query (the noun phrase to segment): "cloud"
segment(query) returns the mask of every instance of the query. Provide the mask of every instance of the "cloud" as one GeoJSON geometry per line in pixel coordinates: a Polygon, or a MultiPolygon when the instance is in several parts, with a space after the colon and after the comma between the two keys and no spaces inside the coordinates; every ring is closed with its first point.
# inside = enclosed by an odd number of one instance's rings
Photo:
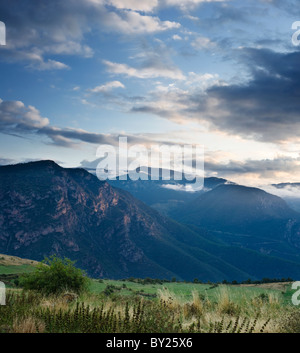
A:
{"type": "Polygon", "coordinates": [[[181,124],[188,122],[190,117],[194,116],[186,112],[198,104],[198,97],[205,98],[205,90],[212,85],[222,84],[219,80],[218,75],[206,73],[204,74],[197,74],[191,71],[179,84],[165,85],[157,85],[155,89],[149,92],[145,99],[134,103],[130,112],[139,113],[154,114],[181,124]]]}
{"type": "Polygon", "coordinates": [[[90,58],[93,57],[94,53],[93,49],[88,46],[75,41],[69,40],[64,42],[52,44],[48,46],[43,46],[43,51],[46,53],[62,55],[76,55],[81,56],[86,58],[90,58]]]}
{"type": "Polygon", "coordinates": [[[67,69],[71,68],[67,65],[61,62],[49,59],[45,61],[42,59],[30,64],[28,67],[34,69],[41,71],[48,70],[61,70],[67,69]]]}
{"type": "Polygon", "coordinates": [[[191,44],[194,48],[198,50],[205,49],[209,49],[215,47],[216,44],[212,42],[209,38],[201,36],[199,36],[191,42],[191,44]]]}
{"type": "Polygon", "coordinates": [[[299,142],[300,130],[300,121],[299,117],[300,105],[300,65],[300,51],[280,53],[267,49],[244,48],[239,51],[241,61],[247,68],[250,78],[242,83],[229,84],[218,80],[207,86],[205,92],[201,89],[174,89],[162,94],[150,94],[147,102],[135,105],[131,111],[150,113],[182,123],[189,121],[195,121],[210,127],[212,131],[220,131],[258,141],[279,143],[290,142],[299,142]]]}
{"type": "MultiPolygon", "coordinates": [[[[41,116],[39,110],[31,105],[27,106],[21,101],[4,101],[0,98],[0,133],[21,137],[34,136],[46,137],[45,143],[62,147],[75,148],[79,143],[100,144],[109,144],[114,146],[118,146],[119,136],[121,135],[126,136],[128,140],[128,145],[137,144],[150,145],[153,143],[155,136],[148,134],[140,134],[136,135],[132,134],[115,134],[93,133],[84,130],[65,127],[63,128],[51,125],[49,119],[41,116]]],[[[169,142],[162,142],[165,144],[169,144],[169,142]]]]}
{"type": "Polygon", "coordinates": [[[106,29],[113,32],[117,32],[125,34],[134,34],[134,35],[160,32],[172,29],[177,29],[181,26],[179,22],[166,21],[162,21],[157,17],[145,15],[141,15],[140,13],[130,10],[123,10],[122,12],[118,13],[113,12],[107,13],[105,18],[103,20],[103,24],[105,25],[106,29]]]}
{"type": "Polygon", "coordinates": [[[296,17],[295,18],[300,15],[300,13],[299,4],[297,0],[282,1],[280,0],[260,0],[267,2],[267,3],[284,10],[288,13],[288,15],[294,14],[292,15],[296,17]]]}
{"type": "Polygon", "coordinates": [[[124,75],[130,77],[134,77],[143,79],[163,77],[178,80],[184,79],[184,76],[180,69],[176,68],[172,68],[163,66],[159,67],[160,66],[153,66],[149,65],[148,67],[135,68],[125,64],[116,63],[105,60],[102,62],[106,65],[109,72],[118,75],[124,75]]]}
{"type": "Polygon", "coordinates": [[[115,139],[108,136],[110,135],[90,133],[80,129],[62,128],[51,126],[48,118],[42,117],[38,109],[32,106],[26,106],[22,101],[4,101],[0,99],[0,133],[19,136],[38,135],[47,137],[53,145],[67,147],[73,147],[76,142],[101,143],[107,143],[111,142],[115,139]]]}
{"type": "Polygon", "coordinates": [[[182,40],[182,37],[176,34],[172,36],[172,39],[175,40],[180,40],[178,41],[182,40]]]}
{"type": "Polygon", "coordinates": [[[300,199],[300,185],[291,184],[287,184],[285,185],[278,186],[272,185],[264,185],[260,187],[262,189],[267,192],[285,199],[293,199],[297,198],[300,199]]]}
{"type": "MultiPolygon", "coordinates": [[[[193,8],[201,4],[211,2],[225,2],[230,0],[183,0],[185,1],[179,0],[123,0],[108,0],[105,2],[117,8],[122,9],[128,9],[136,11],[145,12],[152,12],[158,8],[175,7],[179,7],[180,9],[185,11],[189,9],[193,8]]],[[[94,0],[92,1],[98,1],[94,0]]]]}
{"type": "Polygon", "coordinates": [[[90,92],[93,93],[103,93],[108,92],[116,88],[125,88],[125,87],[121,82],[117,81],[110,81],[112,82],[108,82],[103,85],[97,86],[95,88],[87,90],[90,92]]]}
{"type": "Polygon", "coordinates": [[[163,41],[157,39],[152,42],[145,40],[143,40],[137,48],[136,53],[129,58],[134,61],[132,65],[122,63],[118,63],[105,60],[102,62],[106,65],[108,72],[109,72],[115,75],[121,75],[143,79],[164,78],[175,80],[184,80],[185,76],[181,70],[174,64],[173,59],[176,54],[172,47],[167,46],[163,41]]]}
{"type": "Polygon", "coordinates": [[[38,2],[34,2],[26,0],[15,0],[10,4],[3,2],[0,3],[0,9],[1,17],[6,24],[7,32],[7,46],[1,50],[1,59],[9,61],[18,61],[23,62],[32,69],[45,70],[53,70],[67,68],[67,66],[51,57],[46,59],[45,56],[58,54],[61,55],[75,55],[90,56],[92,51],[88,46],[80,44],[85,31],[89,31],[87,25],[88,21],[84,18],[88,9],[86,5],[82,14],[79,10],[80,6],[79,2],[71,0],[67,4],[54,0],[50,3],[43,0],[38,2]]]}
{"type": "Polygon", "coordinates": [[[109,134],[93,133],[80,129],[66,128],[60,128],[53,126],[48,126],[35,131],[39,135],[43,135],[49,138],[52,144],[63,147],[74,147],[78,142],[82,142],[94,144],[115,144],[117,137],[109,134]]]}
{"type": "Polygon", "coordinates": [[[230,0],[184,0],[186,1],[178,0],[162,0],[162,6],[173,6],[178,7],[185,11],[189,9],[193,8],[199,5],[204,3],[217,2],[227,2],[230,0]]]}
{"type": "Polygon", "coordinates": [[[42,54],[40,50],[36,49],[27,50],[23,49],[21,50],[4,48],[1,52],[1,59],[10,62],[23,62],[26,67],[32,70],[42,71],[51,70],[62,70],[69,69],[69,66],[59,61],[51,59],[45,59],[42,54]]]}
{"type": "Polygon", "coordinates": [[[24,131],[29,132],[37,130],[43,128],[49,124],[49,120],[41,116],[39,111],[35,107],[31,106],[26,107],[23,102],[19,101],[4,101],[0,99],[0,131],[4,133],[19,133],[24,131]]]}
{"type": "Polygon", "coordinates": [[[274,142],[295,141],[299,140],[300,126],[299,114],[300,108],[299,94],[300,90],[300,69],[299,64],[300,52],[280,53],[265,49],[243,49],[243,59],[247,64],[252,77],[249,81],[243,84],[235,84],[224,86],[212,87],[207,90],[207,98],[200,101],[194,112],[198,109],[198,117],[206,119],[220,130],[261,141],[274,142]]]}
{"type": "Polygon", "coordinates": [[[152,12],[158,5],[158,0],[150,0],[152,1],[146,0],[108,0],[108,3],[117,8],[122,9],[127,9],[136,11],[147,12],[152,12]]]}
{"type": "Polygon", "coordinates": [[[135,10],[149,10],[153,5],[149,7],[145,1],[127,1],[127,5],[123,7],[120,1],[116,0],[107,1],[101,0],[69,0],[65,2],[57,0],[47,1],[14,0],[13,3],[0,2],[1,20],[5,22],[7,31],[7,45],[1,49],[1,60],[24,62],[33,69],[44,70],[53,70],[67,68],[67,65],[56,60],[53,55],[74,55],[88,58],[94,55],[93,49],[85,43],[85,36],[93,30],[101,33],[106,32],[113,32],[123,36],[128,35],[136,36],[151,33],[156,33],[180,27],[180,23],[169,21],[162,21],[156,16],[143,15],[135,10]]]}
{"type": "Polygon", "coordinates": [[[217,159],[211,158],[207,158],[205,162],[205,168],[206,172],[213,173],[216,175],[228,177],[234,176],[249,175],[256,175],[257,179],[270,178],[278,178],[279,175],[282,178],[290,177],[292,175],[299,175],[300,171],[300,157],[294,158],[287,156],[279,156],[273,159],[267,159],[257,160],[249,159],[242,161],[230,160],[226,163],[222,163],[217,159]]]}

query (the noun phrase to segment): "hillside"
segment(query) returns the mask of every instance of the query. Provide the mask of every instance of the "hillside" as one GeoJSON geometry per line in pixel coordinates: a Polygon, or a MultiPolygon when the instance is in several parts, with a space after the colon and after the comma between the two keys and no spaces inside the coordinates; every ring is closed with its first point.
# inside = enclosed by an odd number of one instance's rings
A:
{"type": "Polygon", "coordinates": [[[6,266],[4,267],[11,266],[21,266],[25,265],[34,266],[38,264],[38,262],[33,260],[20,258],[19,257],[2,254],[0,254],[0,266],[6,266]]]}
{"type": "Polygon", "coordinates": [[[15,286],[18,282],[18,278],[21,274],[28,273],[34,271],[35,267],[38,263],[37,261],[31,260],[9,255],[0,254],[0,281],[4,282],[8,286],[15,286]]]}
{"type": "Polygon", "coordinates": [[[297,278],[300,274],[299,262],[285,260],[223,243],[217,239],[210,239],[203,230],[189,228],[163,216],[125,191],[111,186],[106,182],[99,181],[95,176],[82,169],[65,169],[50,161],[40,161],[31,163],[0,167],[0,206],[2,210],[0,217],[0,253],[28,258],[40,261],[46,256],[53,254],[75,260],[77,266],[87,271],[90,276],[115,279],[131,277],[175,278],[190,280],[197,278],[205,281],[242,280],[249,278],[260,279],[264,277],[288,277],[297,278]]]}
{"type": "MultiPolygon", "coordinates": [[[[280,198],[257,188],[246,187],[239,185],[220,185],[212,190],[201,195],[196,199],[189,203],[181,213],[183,218],[196,225],[208,227],[217,230],[233,230],[246,233],[252,233],[254,226],[271,220],[275,222],[282,220],[296,219],[300,219],[300,214],[289,208],[285,202],[280,198]]],[[[256,232],[261,230],[255,229],[256,232]]]]}
{"type": "Polygon", "coordinates": [[[50,161],[40,161],[0,168],[0,204],[3,211],[0,217],[0,251],[4,253],[39,260],[53,253],[78,261],[76,265],[86,270],[91,276],[116,278],[132,276],[170,278],[174,276],[181,278],[193,278],[198,276],[214,280],[226,278],[244,278],[247,274],[204,251],[199,248],[193,255],[188,246],[176,239],[181,235],[186,239],[197,237],[192,231],[161,215],[126,192],[112,187],[107,182],[102,182],[83,169],[65,169],[50,161]]]}
{"type": "Polygon", "coordinates": [[[288,206],[285,201],[278,197],[256,188],[252,188],[238,185],[222,185],[199,196],[174,215],[179,220],[187,224],[199,227],[208,231],[211,239],[218,239],[227,244],[259,251],[260,253],[267,254],[287,259],[299,261],[299,238],[298,234],[299,224],[299,214],[288,206]]]}

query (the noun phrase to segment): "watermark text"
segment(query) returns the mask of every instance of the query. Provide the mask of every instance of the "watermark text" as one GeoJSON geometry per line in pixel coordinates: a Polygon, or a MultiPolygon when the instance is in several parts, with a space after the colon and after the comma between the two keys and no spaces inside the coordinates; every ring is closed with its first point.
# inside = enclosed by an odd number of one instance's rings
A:
{"type": "Polygon", "coordinates": [[[139,144],[128,146],[127,137],[119,137],[119,144],[117,147],[112,145],[100,145],[97,150],[96,156],[101,161],[97,164],[96,172],[97,177],[101,180],[133,180],[181,180],[189,182],[189,186],[193,185],[193,191],[201,190],[203,188],[204,176],[204,149],[203,145],[190,145],[154,144],[150,146],[139,144]]]}
{"type": "Polygon", "coordinates": [[[6,45],[6,27],[4,23],[0,21],[0,45],[6,45]]]}
{"type": "Polygon", "coordinates": [[[0,305],[6,305],[6,291],[5,284],[2,282],[0,282],[0,305]]]}
{"type": "Polygon", "coordinates": [[[299,46],[300,44],[300,21],[295,21],[292,25],[292,29],[295,30],[297,30],[293,33],[292,38],[292,44],[295,46],[299,46]]]}

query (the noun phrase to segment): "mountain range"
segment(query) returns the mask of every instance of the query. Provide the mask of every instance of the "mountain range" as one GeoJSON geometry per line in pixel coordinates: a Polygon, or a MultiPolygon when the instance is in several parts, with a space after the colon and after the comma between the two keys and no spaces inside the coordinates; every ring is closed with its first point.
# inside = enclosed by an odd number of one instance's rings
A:
{"type": "MultiPolygon", "coordinates": [[[[204,178],[203,186],[203,190],[194,192],[192,187],[195,181],[186,180],[184,174],[182,180],[175,180],[176,171],[170,169],[170,180],[163,180],[162,177],[158,180],[151,180],[151,168],[141,167],[137,168],[137,172],[142,172],[147,175],[147,180],[132,180],[130,171],[128,174],[127,180],[122,180],[118,177],[114,180],[107,180],[112,186],[120,188],[129,192],[135,197],[141,200],[148,205],[160,212],[166,215],[171,215],[173,211],[198,197],[203,191],[212,189],[222,184],[229,183],[226,179],[212,177],[204,178]],[[186,191],[186,187],[189,191],[186,191]]],[[[161,176],[163,175],[163,169],[159,169],[156,173],[161,176]]]]}
{"type": "Polygon", "coordinates": [[[160,181],[127,181],[117,180],[113,183],[101,181],[94,175],[81,168],[63,168],[52,161],[40,161],[0,167],[0,253],[39,260],[52,254],[69,257],[93,277],[120,278],[130,277],[175,278],[190,280],[197,278],[206,281],[260,279],[264,277],[300,277],[299,242],[299,214],[288,207],[284,201],[259,189],[242,187],[218,178],[206,178],[203,191],[178,197],[185,192],[161,187],[160,181]],[[181,202],[174,202],[167,212],[159,212],[149,205],[168,204],[168,200],[177,200],[181,198],[181,202]],[[165,189],[171,194],[163,194],[161,189],[165,189]]]}

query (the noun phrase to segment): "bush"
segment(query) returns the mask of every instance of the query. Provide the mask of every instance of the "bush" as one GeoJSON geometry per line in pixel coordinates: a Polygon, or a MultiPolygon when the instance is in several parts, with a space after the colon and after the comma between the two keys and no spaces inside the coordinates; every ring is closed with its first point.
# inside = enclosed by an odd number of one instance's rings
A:
{"type": "Polygon", "coordinates": [[[36,267],[35,271],[29,274],[26,274],[20,277],[20,284],[24,289],[31,290],[35,290],[47,295],[61,293],[65,291],[72,291],[76,293],[79,293],[86,289],[89,281],[84,272],[74,266],[74,262],[66,258],[62,259],[55,256],[48,258],[46,258],[40,263],[36,267]]]}

